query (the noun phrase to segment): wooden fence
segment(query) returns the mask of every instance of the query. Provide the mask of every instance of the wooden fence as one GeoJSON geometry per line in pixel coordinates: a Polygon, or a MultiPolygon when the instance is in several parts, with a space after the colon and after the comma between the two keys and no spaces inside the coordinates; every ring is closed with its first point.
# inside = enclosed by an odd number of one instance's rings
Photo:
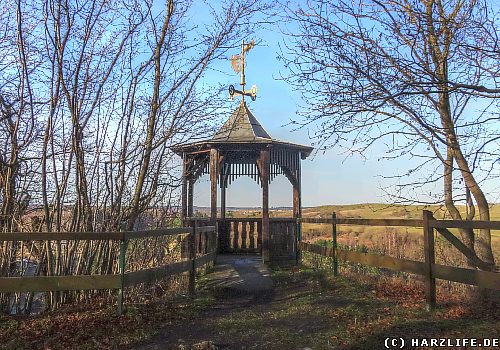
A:
{"type": "Polygon", "coordinates": [[[227,218],[223,220],[219,218],[219,251],[222,253],[257,253],[261,252],[262,244],[262,218],[227,218]]]}
{"type": "Polygon", "coordinates": [[[47,241],[80,240],[86,241],[97,240],[111,240],[120,241],[119,268],[119,274],[91,275],[43,276],[23,277],[0,277],[0,292],[43,292],[71,290],[94,290],[117,289],[117,311],[119,315],[123,313],[124,288],[142,283],[149,283],[170,276],[182,273],[189,272],[189,293],[194,294],[196,270],[210,262],[215,261],[217,250],[217,234],[215,226],[209,226],[199,227],[196,220],[191,227],[172,228],[141,231],[109,232],[42,233],[9,233],[0,235],[0,241],[47,241]],[[134,239],[186,234],[184,253],[184,259],[178,262],[131,272],[126,272],[126,255],[129,240],[134,239]]]}
{"type": "Polygon", "coordinates": [[[332,248],[299,241],[299,250],[305,251],[333,258],[333,269],[334,275],[338,275],[338,261],[347,261],[375,267],[383,268],[425,276],[425,289],[428,310],[434,308],[436,301],[436,279],[440,279],[478,286],[479,287],[500,290],[500,273],[464,268],[441,265],[435,263],[434,241],[434,229],[440,234],[471,261],[478,268],[485,268],[484,263],[447,229],[452,228],[468,228],[475,229],[486,228],[500,230],[500,221],[474,221],[436,220],[429,211],[424,211],[422,220],[386,219],[360,219],[338,218],[333,214],[331,219],[321,218],[302,218],[301,223],[332,224],[332,248]],[[337,225],[422,227],[424,235],[424,262],[353,251],[337,248],[337,225]]]}
{"type": "MultiPolygon", "coordinates": [[[[262,249],[262,218],[227,218],[223,219],[218,219],[219,235],[219,253],[261,253],[262,249]]],[[[295,258],[296,246],[296,219],[290,218],[270,218],[269,223],[270,244],[271,258],[275,260],[295,258]]]]}

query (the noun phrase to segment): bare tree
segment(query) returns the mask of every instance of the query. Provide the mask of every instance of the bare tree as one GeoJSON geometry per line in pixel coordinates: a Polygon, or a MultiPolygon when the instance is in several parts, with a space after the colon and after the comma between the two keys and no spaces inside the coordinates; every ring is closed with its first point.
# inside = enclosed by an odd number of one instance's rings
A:
{"type": "MultiPolygon", "coordinates": [[[[477,211],[481,220],[490,220],[489,204],[481,186],[483,180],[498,170],[499,120],[496,106],[499,95],[500,55],[496,15],[485,0],[448,1],[436,0],[373,0],[369,1],[317,0],[295,8],[291,5],[287,7],[287,12],[299,29],[290,33],[292,40],[283,56],[291,70],[285,79],[293,85],[300,87],[309,104],[299,125],[314,123],[319,127],[316,136],[324,147],[342,146],[353,152],[363,154],[367,148],[378,142],[383,142],[387,147],[387,155],[380,158],[412,157],[413,167],[399,177],[403,185],[422,186],[431,182],[442,181],[444,203],[453,219],[462,220],[462,216],[457,207],[457,185],[463,182],[466,188],[468,211],[465,219],[471,220],[477,211]],[[416,178],[418,173],[426,175],[423,179],[416,178]]],[[[460,230],[464,243],[475,252],[484,263],[480,268],[493,269],[494,263],[489,230],[481,230],[476,240],[472,230],[460,230]]]]}
{"type": "MultiPolygon", "coordinates": [[[[189,138],[202,135],[211,127],[221,103],[217,88],[201,85],[206,70],[216,61],[225,57],[228,50],[239,45],[241,38],[251,35],[259,23],[251,18],[270,7],[261,1],[249,0],[226,1],[211,9],[208,3],[191,1],[117,0],[88,1],[84,0],[5,0],[0,6],[0,205],[0,227],[3,232],[35,231],[78,232],[119,230],[124,222],[131,231],[151,218],[153,210],[171,211],[175,207],[176,189],[180,184],[178,164],[170,147],[189,138]],[[191,18],[199,6],[206,7],[206,25],[194,23],[191,18]]],[[[38,264],[37,274],[45,275],[111,273],[116,271],[117,243],[105,241],[67,242],[54,241],[41,246],[36,242],[23,243],[1,244],[0,269],[1,276],[22,275],[23,271],[16,264],[23,257],[38,264]]],[[[54,307],[68,298],[81,298],[85,293],[51,294],[50,305],[54,307]]],[[[0,303],[6,306],[9,296],[2,295],[0,303]]],[[[166,219],[153,224],[166,224],[166,219]]]]}

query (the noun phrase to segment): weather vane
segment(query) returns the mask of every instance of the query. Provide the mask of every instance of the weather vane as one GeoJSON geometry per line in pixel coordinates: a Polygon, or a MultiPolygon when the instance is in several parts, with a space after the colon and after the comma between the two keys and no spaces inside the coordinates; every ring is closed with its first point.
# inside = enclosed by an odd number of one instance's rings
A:
{"type": "Polygon", "coordinates": [[[245,90],[245,53],[251,50],[254,46],[254,40],[252,39],[249,43],[245,44],[244,40],[242,41],[241,50],[241,54],[237,55],[233,55],[231,58],[231,63],[233,70],[237,73],[241,73],[241,78],[240,83],[241,87],[241,91],[235,89],[234,85],[229,85],[229,91],[230,99],[233,100],[235,94],[238,94],[242,96],[242,102],[244,102],[244,97],[247,96],[251,97],[252,101],[256,101],[257,91],[257,86],[254,84],[250,90],[245,90]]]}

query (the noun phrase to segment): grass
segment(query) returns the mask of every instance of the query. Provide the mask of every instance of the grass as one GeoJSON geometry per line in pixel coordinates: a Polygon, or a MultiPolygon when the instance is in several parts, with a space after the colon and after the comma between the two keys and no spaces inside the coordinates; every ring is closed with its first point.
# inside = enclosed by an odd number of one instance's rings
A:
{"type": "Polygon", "coordinates": [[[115,307],[101,307],[90,305],[68,305],[55,311],[45,313],[35,316],[0,316],[0,349],[68,349],[77,347],[81,349],[102,349],[119,348],[148,339],[160,329],[176,322],[181,322],[197,309],[195,305],[191,305],[181,298],[175,301],[163,301],[134,305],[127,305],[127,313],[123,316],[117,316],[115,307]]]}
{"type": "MultiPolygon", "coordinates": [[[[380,252],[385,255],[400,257],[416,260],[423,260],[423,228],[401,227],[379,227],[344,225],[337,225],[338,242],[346,246],[366,246],[372,251],[380,252]]],[[[439,219],[451,219],[443,206],[404,205],[392,204],[379,204],[367,203],[365,204],[343,205],[332,205],[304,208],[302,213],[303,217],[314,218],[320,217],[329,218],[334,211],[339,218],[384,218],[421,219],[423,209],[433,211],[435,217],[439,219]]],[[[315,242],[319,240],[331,240],[332,230],[331,225],[319,224],[302,224],[302,237],[304,241],[315,242]]],[[[465,259],[449,244],[443,241],[442,248],[438,253],[438,263],[452,263],[458,266],[464,266],[465,259]]],[[[500,230],[491,230],[493,253],[496,261],[500,261],[500,230]]],[[[495,204],[490,207],[491,220],[500,220],[500,204],[495,204]]],[[[291,217],[291,210],[276,210],[271,212],[271,217],[291,217]]],[[[251,211],[233,212],[234,217],[251,216],[259,211],[251,211]]],[[[457,206],[464,217],[465,214],[465,206],[457,206]]],[[[458,234],[458,230],[450,229],[453,233],[458,234]]]]}
{"type": "MultiPolygon", "coordinates": [[[[500,333],[498,304],[483,305],[474,300],[464,300],[450,294],[438,293],[442,305],[433,313],[426,313],[421,287],[394,280],[380,279],[375,282],[353,274],[335,278],[323,271],[306,268],[281,269],[276,266],[272,273],[277,287],[271,301],[253,303],[234,303],[226,300],[227,296],[204,286],[204,279],[199,280],[200,291],[195,299],[180,297],[128,305],[128,312],[123,316],[117,317],[113,306],[85,305],[69,305],[58,310],[31,317],[0,316],[0,349],[66,349],[71,348],[94,349],[143,348],[141,344],[176,349],[182,344],[208,340],[225,349],[377,349],[382,347],[386,336],[470,338],[495,337],[500,333]]],[[[328,206],[304,209],[304,217],[327,217],[334,211],[341,217],[379,218],[383,217],[420,218],[422,207],[390,206],[375,204],[351,206],[328,206]]],[[[349,245],[390,244],[387,253],[399,253],[398,249],[419,251],[422,245],[417,240],[406,242],[381,240],[403,236],[389,228],[361,227],[340,227],[339,243],[349,245]]],[[[304,226],[304,236],[308,236],[313,240],[331,238],[331,225],[304,226]]],[[[422,234],[420,229],[408,229],[402,233],[412,239],[422,234]]],[[[491,219],[500,220],[500,205],[494,205],[491,219]]],[[[494,246],[498,255],[500,245],[500,232],[495,232],[494,246]]],[[[278,212],[273,216],[289,216],[287,212],[278,212]]]]}
{"type": "Polygon", "coordinates": [[[373,349],[382,348],[384,339],[389,336],[418,337],[466,337],[473,333],[475,337],[494,337],[500,329],[495,323],[496,315],[480,316],[458,304],[443,306],[435,312],[427,313],[424,308],[423,297],[418,289],[401,289],[397,300],[391,295],[384,295],[384,286],[361,284],[352,278],[342,277],[334,279],[323,271],[302,269],[298,270],[274,271],[274,278],[277,284],[277,291],[275,299],[270,305],[258,306],[248,310],[233,312],[215,321],[216,326],[222,329],[226,334],[239,337],[241,344],[249,344],[248,348],[262,349],[266,348],[275,349],[373,349]]]}
{"type": "Polygon", "coordinates": [[[239,300],[237,296],[220,295],[216,290],[204,288],[204,281],[200,282],[198,296],[193,300],[181,297],[168,301],[157,301],[143,304],[129,305],[127,314],[119,317],[114,315],[114,308],[85,307],[68,307],[52,312],[33,317],[21,317],[1,316],[0,321],[1,349],[65,349],[77,346],[83,349],[116,349],[120,348],[153,349],[179,349],[179,345],[191,346],[202,341],[209,341],[222,349],[383,349],[384,339],[389,336],[414,337],[487,338],[496,337],[500,331],[498,307],[465,302],[452,297],[441,297],[441,304],[437,310],[430,313],[426,311],[421,289],[402,284],[368,283],[351,276],[332,277],[330,273],[305,267],[282,269],[276,266],[273,270],[275,289],[272,299],[260,302],[239,300]]]}

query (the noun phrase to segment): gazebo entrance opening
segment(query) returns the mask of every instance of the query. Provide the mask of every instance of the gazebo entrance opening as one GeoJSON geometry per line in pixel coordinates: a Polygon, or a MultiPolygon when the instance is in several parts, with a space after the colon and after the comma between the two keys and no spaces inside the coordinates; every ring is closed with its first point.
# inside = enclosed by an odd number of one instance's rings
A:
{"type": "Polygon", "coordinates": [[[295,257],[297,234],[295,227],[296,219],[301,216],[301,160],[306,158],[312,151],[311,147],[279,141],[271,138],[252,114],[243,100],[222,128],[209,140],[178,146],[175,150],[183,159],[182,217],[190,219],[193,215],[193,198],[195,183],[204,174],[209,174],[211,193],[211,221],[219,224],[219,252],[254,252],[262,254],[264,261],[295,257]],[[226,192],[234,180],[241,176],[247,176],[255,180],[262,187],[262,218],[252,218],[226,219],[226,192]],[[279,174],[284,175],[292,185],[292,219],[269,219],[269,184],[279,174]],[[219,188],[221,193],[220,217],[218,217],[218,205],[217,200],[219,188]]]}
{"type": "MultiPolygon", "coordinates": [[[[174,150],[183,160],[182,216],[185,220],[193,217],[193,196],[196,181],[204,174],[210,174],[211,208],[210,222],[218,224],[219,244],[219,251],[224,253],[233,252],[260,253],[264,261],[280,259],[294,259],[296,250],[298,235],[296,228],[297,219],[301,217],[301,161],[311,153],[312,147],[276,140],[269,135],[247,107],[244,96],[248,95],[255,99],[256,87],[249,91],[244,91],[244,64],[242,64],[242,92],[230,87],[230,95],[242,94],[242,101],[218,132],[211,139],[175,146],[174,150]],[[230,187],[231,182],[241,176],[248,176],[260,184],[262,191],[262,218],[251,218],[226,219],[226,192],[230,187]],[[279,174],[283,175],[292,183],[293,193],[292,197],[293,207],[292,219],[269,219],[269,184],[279,174]],[[218,187],[221,191],[220,216],[218,218],[218,187]]],[[[243,42],[241,58],[249,48],[243,42]]]]}

